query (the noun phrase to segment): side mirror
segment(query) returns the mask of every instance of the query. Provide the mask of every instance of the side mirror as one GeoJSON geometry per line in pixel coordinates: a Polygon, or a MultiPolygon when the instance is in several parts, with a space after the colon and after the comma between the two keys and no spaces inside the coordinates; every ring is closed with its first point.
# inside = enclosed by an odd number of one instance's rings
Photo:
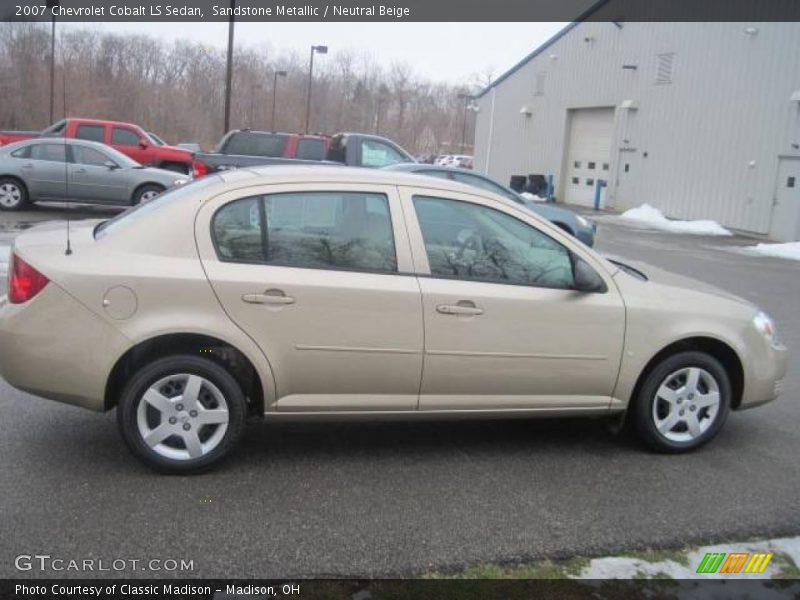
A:
{"type": "Polygon", "coordinates": [[[115,170],[121,168],[116,163],[110,160],[104,163],[104,166],[108,168],[110,170],[115,170]]]}
{"type": "Polygon", "coordinates": [[[149,143],[144,140],[140,140],[139,145],[141,149],[146,149],[149,147],[149,143]]]}
{"type": "Polygon", "coordinates": [[[590,265],[578,256],[573,255],[573,271],[574,289],[577,291],[591,293],[603,293],[607,291],[607,287],[604,281],[590,265]]]}

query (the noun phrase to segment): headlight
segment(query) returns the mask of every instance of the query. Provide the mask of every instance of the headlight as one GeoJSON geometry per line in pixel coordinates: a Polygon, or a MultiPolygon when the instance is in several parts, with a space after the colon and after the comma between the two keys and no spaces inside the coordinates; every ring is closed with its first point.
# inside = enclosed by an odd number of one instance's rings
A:
{"type": "Polygon", "coordinates": [[[583,217],[579,215],[576,215],[576,218],[579,223],[584,227],[590,227],[591,225],[590,221],[583,217]]]}
{"type": "Polygon", "coordinates": [[[178,186],[186,184],[189,180],[185,178],[181,178],[173,181],[173,186],[178,186]]]}
{"type": "Polygon", "coordinates": [[[777,334],[774,322],[767,314],[760,310],[753,318],[753,323],[756,328],[767,340],[773,344],[779,344],[779,340],[777,334]]]}

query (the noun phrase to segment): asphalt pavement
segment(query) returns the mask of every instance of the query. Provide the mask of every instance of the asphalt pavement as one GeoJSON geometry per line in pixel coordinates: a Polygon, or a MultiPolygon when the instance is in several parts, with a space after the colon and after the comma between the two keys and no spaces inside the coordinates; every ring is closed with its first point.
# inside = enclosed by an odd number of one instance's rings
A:
{"type": "MultiPolygon", "coordinates": [[[[233,577],[370,576],[407,575],[433,569],[455,569],[486,561],[510,563],[546,557],[597,556],[633,550],[795,535],[800,534],[800,351],[793,352],[783,397],[764,407],[732,415],[717,440],[699,451],[683,456],[664,456],[645,451],[633,440],[612,436],[598,420],[565,420],[418,423],[250,424],[238,451],[214,472],[189,478],[153,474],[130,455],[117,434],[114,413],[100,415],[27,395],[0,383],[0,577],[156,576],[233,577]],[[193,571],[146,571],[139,566],[100,572],[16,570],[15,557],[40,554],[68,560],[182,560],[193,561],[193,571]]],[[[711,283],[753,301],[775,317],[781,335],[790,348],[800,348],[800,269],[796,262],[748,256],[737,250],[752,239],[670,235],[620,226],[612,217],[599,218],[598,250],[646,262],[711,283]]],[[[63,217],[63,211],[43,210],[0,216],[0,248],[26,223],[63,217]]],[[[72,216],[94,216],[103,211],[76,211],[72,216]]]]}

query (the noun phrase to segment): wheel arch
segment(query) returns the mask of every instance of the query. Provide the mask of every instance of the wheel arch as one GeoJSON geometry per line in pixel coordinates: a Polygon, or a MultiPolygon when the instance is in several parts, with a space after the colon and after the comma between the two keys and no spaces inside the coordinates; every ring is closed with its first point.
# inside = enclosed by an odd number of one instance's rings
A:
{"type": "Polygon", "coordinates": [[[127,350],[115,363],[110,372],[106,382],[104,397],[104,410],[110,410],[116,406],[120,393],[133,373],[146,364],[163,357],[179,354],[200,355],[219,364],[228,370],[240,386],[247,400],[249,414],[263,415],[265,403],[264,386],[258,371],[247,355],[230,343],[209,335],[193,333],[170,333],[143,340],[127,350]]]}
{"type": "Polygon", "coordinates": [[[132,191],[130,201],[132,205],[135,205],[137,196],[141,189],[147,186],[152,186],[156,187],[161,188],[162,192],[167,190],[167,186],[155,181],[147,181],[137,185],[132,191]]]}
{"type": "Polygon", "coordinates": [[[27,197],[30,198],[29,190],[27,185],[23,179],[17,175],[13,174],[4,174],[0,173],[0,180],[5,179],[11,179],[18,183],[24,190],[27,197]]]}
{"type": "Polygon", "coordinates": [[[661,362],[672,355],[686,351],[699,351],[710,355],[720,362],[725,370],[730,380],[732,390],[731,409],[736,410],[741,403],[744,387],[744,370],[742,362],[738,354],[730,345],[719,339],[705,336],[695,336],[681,339],[671,343],[663,348],[650,359],[640,373],[629,399],[628,406],[631,407],[649,373],[661,362]]]}

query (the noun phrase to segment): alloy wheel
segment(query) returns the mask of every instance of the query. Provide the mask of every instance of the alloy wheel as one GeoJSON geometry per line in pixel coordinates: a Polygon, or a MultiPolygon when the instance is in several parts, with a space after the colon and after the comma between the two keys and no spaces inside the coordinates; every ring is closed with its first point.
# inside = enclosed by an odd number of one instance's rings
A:
{"type": "Polygon", "coordinates": [[[652,407],[652,418],[658,432],[665,438],[673,442],[691,442],[703,435],[715,421],[720,409],[721,396],[717,380],[707,370],[697,367],[686,367],[673,372],[666,377],[656,391],[652,407]]]}
{"type": "Polygon", "coordinates": [[[143,441],[156,453],[166,458],[183,461],[197,459],[214,450],[223,439],[228,428],[229,416],[228,405],[222,392],[210,380],[198,375],[185,373],[172,375],[159,379],[148,388],[139,401],[137,411],[137,427],[143,441]]]}

